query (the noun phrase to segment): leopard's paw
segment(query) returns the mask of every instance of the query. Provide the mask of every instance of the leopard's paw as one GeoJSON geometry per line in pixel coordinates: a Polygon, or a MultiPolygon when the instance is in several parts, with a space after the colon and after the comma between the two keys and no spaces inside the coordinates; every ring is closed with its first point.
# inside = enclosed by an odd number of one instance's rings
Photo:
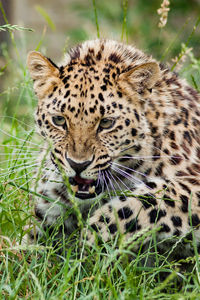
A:
{"type": "Polygon", "coordinates": [[[23,227],[24,234],[22,240],[21,244],[26,246],[29,245],[36,244],[39,237],[40,236],[42,235],[42,232],[40,228],[39,227],[32,224],[31,225],[27,225],[23,227]]]}
{"type": "Polygon", "coordinates": [[[117,231],[117,226],[116,222],[112,222],[110,218],[107,215],[107,209],[105,214],[101,209],[96,210],[93,215],[89,220],[88,227],[84,231],[84,232],[86,236],[86,240],[89,245],[94,245],[92,244],[102,242],[106,242],[111,239],[112,239],[112,235],[116,233],[117,231]]]}

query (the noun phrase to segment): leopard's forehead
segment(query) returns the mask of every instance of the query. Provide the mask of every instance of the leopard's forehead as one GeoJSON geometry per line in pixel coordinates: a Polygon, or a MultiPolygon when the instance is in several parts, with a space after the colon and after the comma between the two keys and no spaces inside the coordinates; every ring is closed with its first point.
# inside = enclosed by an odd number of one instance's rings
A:
{"type": "Polygon", "coordinates": [[[131,68],[142,63],[147,62],[151,60],[151,58],[132,46],[127,45],[111,40],[95,39],[97,40],[93,40],[87,41],[75,47],[70,49],[61,65],[65,68],[65,66],[74,65],[72,64],[78,63],[82,64],[82,67],[90,67],[93,65],[98,65],[98,67],[105,65],[103,64],[113,63],[123,70],[127,68],[131,68]]]}
{"type": "Polygon", "coordinates": [[[130,112],[130,108],[125,106],[122,89],[117,83],[117,77],[119,74],[119,69],[113,64],[104,64],[103,68],[96,65],[89,67],[85,67],[78,63],[77,64],[66,66],[60,77],[61,81],[59,85],[55,85],[52,92],[52,88],[40,107],[47,112],[51,114],[57,113],[65,115],[68,121],[71,126],[75,125],[78,129],[78,124],[87,124],[92,126],[97,123],[99,119],[105,116],[113,116],[118,117],[119,115],[128,113],[127,108],[130,112]]]}
{"type": "Polygon", "coordinates": [[[66,113],[70,122],[77,124],[82,121],[90,123],[95,123],[105,114],[108,116],[114,113],[124,114],[129,113],[123,109],[124,104],[124,100],[121,99],[123,95],[123,91],[118,83],[119,76],[130,68],[150,59],[141,52],[132,47],[112,41],[107,41],[98,40],[86,42],[70,50],[63,64],[59,67],[60,77],[60,82],[54,86],[53,90],[51,89],[44,102],[44,106],[46,106],[47,111],[66,113]]]}

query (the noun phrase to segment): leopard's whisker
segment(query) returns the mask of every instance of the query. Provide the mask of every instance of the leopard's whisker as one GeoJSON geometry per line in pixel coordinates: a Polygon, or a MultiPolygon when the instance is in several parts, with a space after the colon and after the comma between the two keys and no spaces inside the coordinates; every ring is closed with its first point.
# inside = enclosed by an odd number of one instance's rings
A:
{"type": "Polygon", "coordinates": [[[32,178],[28,179],[30,180],[24,181],[26,182],[22,184],[19,186],[15,186],[17,187],[13,190],[12,191],[11,193],[6,193],[5,197],[2,197],[1,199],[2,201],[6,199],[8,197],[9,197],[15,193],[17,192],[15,191],[18,191],[25,186],[30,182],[32,181],[32,178]]]}
{"type": "Polygon", "coordinates": [[[104,181],[103,176],[102,174],[104,173],[100,171],[100,183],[102,186],[102,190],[104,193],[105,189],[105,185],[104,181]]]}
{"type": "Polygon", "coordinates": [[[109,196],[110,200],[112,199],[109,187],[108,186],[104,173],[102,173],[104,182],[106,186],[109,196]]]}
{"type": "MultiPolygon", "coordinates": [[[[114,174],[111,173],[111,171],[108,171],[110,175],[115,182],[119,189],[124,195],[125,197],[124,191],[123,193],[122,187],[120,187],[119,183],[117,181],[114,177],[114,174]]],[[[118,179],[119,179],[119,178],[118,177],[118,179]]]]}
{"type": "MultiPolygon", "coordinates": [[[[26,143],[27,145],[27,143],[31,145],[37,146],[38,148],[39,145],[28,140],[26,140],[22,139],[10,134],[2,129],[0,129],[1,132],[6,135],[14,139],[15,140],[21,141],[26,143]]],[[[48,149],[43,147],[43,149],[49,150],[48,149]]],[[[29,131],[28,133],[30,133],[29,131]]]]}
{"type": "MultiPolygon", "coordinates": [[[[159,151],[164,154],[164,156],[165,158],[166,154],[163,150],[159,148],[154,145],[152,145],[152,149],[153,148],[159,151]]],[[[177,156],[177,157],[173,155],[169,155],[170,158],[174,158],[172,157],[176,158],[181,157],[179,156],[177,156]]],[[[183,159],[187,160],[185,158],[181,156],[183,159]]],[[[161,157],[161,156],[157,156],[160,157],[161,157]]],[[[163,156],[162,156],[162,157],[163,157],[163,156]]]]}
{"type": "MultiPolygon", "coordinates": [[[[20,165],[24,167],[19,168],[19,165],[14,167],[11,167],[8,169],[9,168],[5,169],[1,169],[4,170],[8,170],[8,172],[4,172],[4,173],[0,175],[0,177],[5,177],[10,175],[14,173],[15,171],[15,173],[22,172],[26,170],[26,171],[31,168],[31,170],[32,168],[31,173],[35,168],[36,167],[40,165],[39,161],[38,163],[30,165],[26,165],[22,164],[23,165],[20,165]]],[[[43,170],[52,171],[52,170],[47,167],[44,167],[43,170]]]]}
{"type": "MultiPolygon", "coordinates": [[[[33,170],[32,170],[30,171],[29,171],[25,173],[18,177],[14,177],[12,180],[12,178],[8,180],[11,181],[16,181],[18,179],[27,178],[27,176],[30,176],[28,175],[33,173],[33,170]]],[[[36,178],[32,175],[31,178],[34,179],[36,178]]]]}
{"type": "MultiPolygon", "coordinates": [[[[116,173],[120,174],[120,175],[124,176],[124,174],[121,174],[116,170],[115,170],[115,166],[112,166],[111,164],[111,169],[115,171],[114,175],[113,173],[113,177],[114,176],[124,185],[127,190],[130,190],[130,187],[127,186],[115,173],[116,173]]],[[[128,180],[130,180],[129,177],[128,180]]]]}
{"type": "Polygon", "coordinates": [[[31,162],[35,162],[36,160],[36,156],[35,158],[33,157],[24,157],[20,158],[20,164],[18,162],[19,160],[18,159],[13,157],[13,158],[8,159],[4,160],[2,160],[0,161],[0,165],[2,165],[8,163],[12,164],[17,163],[18,167],[20,165],[23,165],[23,163],[21,163],[21,161],[22,159],[24,163],[25,161],[29,163],[31,162]]]}
{"type": "Polygon", "coordinates": [[[189,160],[182,155],[177,155],[179,156],[173,155],[166,155],[166,153],[161,149],[153,145],[152,144],[152,148],[154,148],[164,154],[165,155],[159,155],[156,157],[154,158],[165,158],[167,157],[171,159],[175,158],[173,159],[180,158],[181,156],[181,160],[187,161],[189,160]]]}
{"type": "Polygon", "coordinates": [[[34,171],[29,171],[31,172],[27,172],[22,175],[21,176],[21,177],[16,177],[12,178],[12,176],[10,179],[10,176],[14,173],[6,173],[4,176],[0,175],[0,178],[4,178],[8,177],[10,182],[10,180],[15,180],[21,178],[22,177],[27,175],[25,174],[29,174],[34,171]]]}
{"type": "Polygon", "coordinates": [[[97,182],[96,186],[98,186],[100,182],[101,172],[100,168],[99,166],[98,175],[97,182]]]}
{"type": "MultiPolygon", "coordinates": [[[[36,149],[35,146],[27,145],[25,144],[24,146],[23,143],[20,145],[13,144],[15,145],[9,144],[0,144],[0,147],[5,148],[3,147],[7,148],[22,149],[34,149],[34,150],[36,149]]],[[[41,145],[43,145],[42,142],[41,145]]],[[[38,143],[37,146],[39,145],[38,143]]],[[[24,143],[24,140],[23,141],[24,143]]]]}
{"type": "Polygon", "coordinates": [[[7,174],[11,174],[11,172],[20,172],[28,168],[32,168],[38,166],[39,164],[40,163],[36,163],[31,165],[27,164],[28,165],[23,164],[16,166],[11,167],[9,168],[3,169],[3,168],[0,170],[5,171],[7,170],[9,172],[0,175],[1,176],[3,177],[4,176],[7,174]]]}
{"type": "Polygon", "coordinates": [[[15,149],[18,151],[14,151],[14,150],[13,148],[13,152],[7,153],[0,153],[0,156],[14,156],[12,155],[21,156],[28,154],[27,155],[35,154],[33,155],[40,153],[39,149],[37,152],[37,150],[33,151],[29,151],[25,150],[15,149]]]}
{"type": "Polygon", "coordinates": [[[30,129],[33,129],[34,123],[34,121],[32,125],[30,125],[12,116],[3,115],[5,116],[0,116],[1,119],[5,119],[5,118],[17,121],[19,123],[28,127],[30,127],[30,129]]]}
{"type": "Polygon", "coordinates": [[[131,181],[135,184],[143,183],[144,182],[134,176],[123,170],[122,170],[116,166],[112,166],[112,169],[116,171],[120,174],[124,176],[125,178],[130,180],[131,179],[133,180],[131,181]]]}
{"type": "MultiPolygon", "coordinates": [[[[133,155],[129,156],[123,155],[125,156],[120,156],[119,159],[123,158],[132,159],[139,160],[150,161],[152,161],[148,159],[160,158],[161,156],[135,156],[133,155]]],[[[171,158],[172,156],[165,155],[167,156],[162,156],[163,159],[164,158],[171,158]]]]}
{"type": "MultiPolygon", "coordinates": [[[[55,175],[56,174],[60,174],[58,173],[56,168],[52,169],[50,169],[46,168],[46,172],[44,172],[43,178],[46,177],[48,177],[46,182],[45,184],[45,188],[46,186],[52,179],[55,175]]],[[[55,167],[54,165],[52,166],[52,163],[50,159],[47,161],[47,164],[50,164],[50,167],[55,167]]]]}
{"type": "Polygon", "coordinates": [[[15,162],[15,160],[14,160],[11,162],[15,165],[12,166],[11,164],[11,166],[6,168],[6,170],[10,170],[17,169],[22,166],[23,167],[30,167],[34,166],[39,165],[39,162],[35,162],[35,160],[27,162],[22,162],[19,164],[14,164],[15,162]]]}
{"type": "Polygon", "coordinates": [[[121,149],[119,153],[124,152],[130,149],[136,147],[133,145],[126,148],[122,149],[121,149]]]}
{"type": "Polygon", "coordinates": [[[106,170],[105,173],[107,178],[108,178],[110,185],[116,196],[117,196],[117,194],[115,188],[109,175],[110,173],[109,171],[109,174],[106,170]]]}
{"type": "MultiPolygon", "coordinates": [[[[122,184],[127,190],[128,191],[130,191],[130,187],[129,187],[115,174],[112,175],[115,176],[122,184]]],[[[122,192],[123,192],[123,191],[122,190],[122,192]]]]}
{"type": "MultiPolygon", "coordinates": [[[[125,155],[124,156],[120,156],[119,159],[123,158],[132,159],[138,160],[147,161],[151,162],[153,160],[149,160],[152,159],[167,158],[171,158],[169,159],[176,158],[181,158],[179,157],[181,156],[169,155],[163,155],[159,156],[161,155],[154,156],[156,155],[152,156],[138,156],[130,155],[132,156],[125,155]]],[[[186,159],[183,157],[181,157],[184,161],[186,159]]]]}
{"type": "Polygon", "coordinates": [[[136,184],[143,184],[146,188],[151,189],[150,187],[146,185],[143,181],[128,173],[126,171],[122,170],[115,166],[111,167],[113,168],[113,170],[117,172],[133,183],[136,184]]]}
{"type": "Polygon", "coordinates": [[[142,176],[150,178],[149,177],[149,176],[141,172],[135,170],[129,167],[119,164],[115,162],[112,162],[112,164],[113,164],[126,169],[138,174],[142,176]]]}
{"type": "MultiPolygon", "coordinates": [[[[131,189],[130,187],[126,187],[128,186],[115,174],[113,174],[126,188],[129,192],[131,189]]],[[[142,182],[139,184],[143,184],[150,190],[152,190],[152,188],[148,186],[147,186],[142,182]]],[[[153,194],[149,192],[148,194],[153,196],[153,194]]],[[[115,170],[115,172],[119,173],[120,174],[119,172],[115,170]]],[[[130,179],[131,178],[127,178],[129,180],[132,182],[130,179]]],[[[125,175],[121,174],[122,175],[124,176],[125,175]]],[[[124,177],[126,178],[126,176],[124,177]]]]}

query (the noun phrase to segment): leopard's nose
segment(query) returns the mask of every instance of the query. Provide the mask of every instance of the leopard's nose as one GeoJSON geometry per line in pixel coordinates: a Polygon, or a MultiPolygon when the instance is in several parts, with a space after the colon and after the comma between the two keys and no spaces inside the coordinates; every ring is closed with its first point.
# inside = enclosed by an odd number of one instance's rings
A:
{"type": "Polygon", "coordinates": [[[79,163],[81,162],[77,162],[67,157],[66,158],[67,161],[71,167],[76,173],[76,175],[80,174],[83,171],[92,163],[92,160],[86,161],[79,163]]]}

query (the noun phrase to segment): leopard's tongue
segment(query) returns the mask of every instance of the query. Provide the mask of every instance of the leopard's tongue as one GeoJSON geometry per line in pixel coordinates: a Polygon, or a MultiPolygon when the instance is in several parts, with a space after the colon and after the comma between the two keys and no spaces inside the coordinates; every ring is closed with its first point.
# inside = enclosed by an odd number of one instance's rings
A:
{"type": "Polygon", "coordinates": [[[74,179],[78,184],[84,184],[88,185],[94,182],[94,180],[93,179],[89,180],[91,179],[85,179],[78,176],[75,176],[74,179]]]}
{"type": "Polygon", "coordinates": [[[97,180],[91,179],[84,179],[77,175],[77,176],[69,178],[69,184],[70,182],[72,192],[76,195],[76,197],[82,200],[86,200],[89,199],[94,198],[96,194],[98,195],[102,192],[102,188],[101,185],[97,184],[97,180]]]}

